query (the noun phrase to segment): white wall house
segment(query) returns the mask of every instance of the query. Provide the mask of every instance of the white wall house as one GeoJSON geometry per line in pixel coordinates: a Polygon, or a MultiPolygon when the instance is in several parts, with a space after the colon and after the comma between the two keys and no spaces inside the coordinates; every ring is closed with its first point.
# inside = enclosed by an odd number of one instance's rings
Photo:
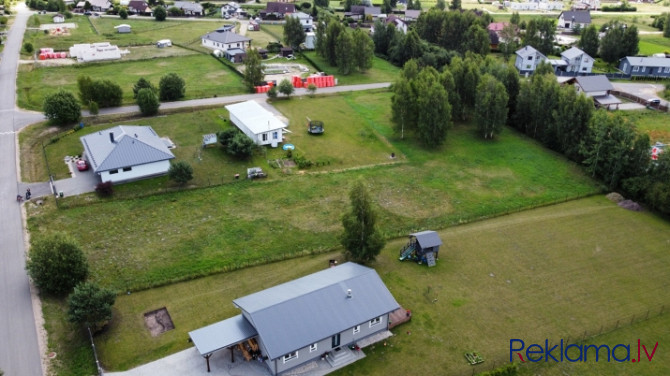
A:
{"type": "Polygon", "coordinates": [[[87,135],[80,138],[84,149],[84,157],[89,163],[94,173],[100,176],[102,182],[110,181],[116,183],[132,181],[167,174],[170,166],[170,160],[175,157],[164,142],[150,126],[139,126],[121,125],[112,128],[87,135]]]}
{"type": "Polygon", "coordinates": [[[594,59],[577,47],[573,47],[561,53],[561,57],[567,64],[565,68],[566,72],[570,72],[591,73],[594,63],[594,59]]]}
{"type": "Polygon", "coordinates": [[[294,13],[288,14],[287,17],[289,17],[298,18],[305,32],[311,32],[314,28],[314,24],[312,16],[303,12],[296,12],[294,13]]]}
{"type": "Polygon", "coordinates": [[[541,53],[531,46],[526,46],[516,51],[516,55],[515,66],[519,71],[521,73],[532,73],[536,69],[538,65],[547,60],[547,57],[541,53]]]}
{"type": "Polygon", "coordinates": [[[216,32],[216,31],[207,34],[201,37],[203,47],[215,50],[227,51],[229,49],[240,49],[245,50],[250,47],[251,39],[229,31],[227,32],[216,32]]]}
{"type": "Polygon", "coordinates": [[[258,145],[271,145],[275,147],[283,141],[283,131],[288,126],[255,101],[251,100],[245,102],[224,106],[229,112],[231,122],[249,137],[258,145]]]}
{"type": "Polygon", "coordinates": [[[591,16],[589,10],[575,10],[573,11],[564,11],[559,15],[558,20],[558,28],[566,29],[570,30],[579,29],[583,29],[587,27],[591,24],[591,16]]]}

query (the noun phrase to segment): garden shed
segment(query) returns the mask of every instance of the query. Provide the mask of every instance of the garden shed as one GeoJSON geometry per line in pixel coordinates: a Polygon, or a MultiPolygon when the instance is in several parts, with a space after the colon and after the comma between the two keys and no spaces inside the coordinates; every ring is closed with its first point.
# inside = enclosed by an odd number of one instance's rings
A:
{"type": "Polygon", "coordinates": [[[249,137],[258,145],[271,145],[275,148],[283,139],[283,134],[287,125],[280,120],[256,101],[251,100],[245,102],[224,106],[229,112],[231,122],[249,137]]]}
{"type": "Polygon", "coordinates": [[[409,243],[401,249],[399,259],[400,261],[409,260],[413,260],[419,263],[424,263],[429,266],[435,266],[438,258],[439,249],[442,244],[442,242],[437,232],[428,230],[409,234],[409,243]]]}
{"type": "Polygon", "coordinates": [[[121,24],[114,27],[117,31],[117,33],[131,33],[131,26],[127,24],[121,24]]]}

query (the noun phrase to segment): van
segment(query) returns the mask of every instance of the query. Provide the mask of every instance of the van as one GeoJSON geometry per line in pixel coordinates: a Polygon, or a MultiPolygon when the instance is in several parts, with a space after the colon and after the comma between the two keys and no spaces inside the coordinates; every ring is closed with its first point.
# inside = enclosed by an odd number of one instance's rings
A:
{"type": "Polygon", "coordinates": [[[171,40],[167,39],[163,40],[159,40],[156,45],[160,48],[167,47],[171,47],[172,45],[171,40]]]}

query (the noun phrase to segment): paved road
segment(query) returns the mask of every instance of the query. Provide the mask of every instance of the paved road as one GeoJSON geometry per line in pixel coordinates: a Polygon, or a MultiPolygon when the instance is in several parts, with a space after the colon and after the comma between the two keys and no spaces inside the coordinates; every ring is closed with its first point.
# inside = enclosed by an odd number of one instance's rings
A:
{"type": "Polygon", "coordinates": [[[20,205],[15,202],[18,185],[17,164],[16,156],[17,138],[14,132],[21,127],[35,121],[36,113],[18,113],[15,109],[15,86],[18,57],[23,35],[30,12],[20,3],[15,21],[10,30],[0,64],[0,167],[0,228],[0,298],[0,367],[7,376],[39,376],[43,375],[29,282],[25,269],[25,249],[20,205]]]}

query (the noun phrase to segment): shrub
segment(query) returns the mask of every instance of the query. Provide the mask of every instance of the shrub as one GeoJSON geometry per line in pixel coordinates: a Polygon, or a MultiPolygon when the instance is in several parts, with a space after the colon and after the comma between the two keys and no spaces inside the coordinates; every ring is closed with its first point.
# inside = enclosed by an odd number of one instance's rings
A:
{"type": "Polygon", "coordinates": [[[56,233],[35,240],[30,249],[29,256],[26,266],[28,273],[38,288],[45,293],[60,296],[67,294],[79,283],[85,280],[88,275],[88,265],[82,250],[73,238],[63,233],[56,233]]]}
{"type": "Polygon", "coordinates": [[[168,171],[168,175],[169,179],[174,181],[182,185],[193,179],[193,169],[186,161],[182,161],[171,164],[171,165],[168,171]]]}
{"type": "Polygon", "coordinates": [[[121,8],[123,9],[120,9],[118,13],[119,13],[119,17],[124,20],[128,18],[128,12],[125,8],[121,8]]]}
{"type": "Polygon", "coordinates": [[[83,282],[74,287],[74,291],[68,296],[68,310],[67,317],[70,322],[91,328],[94,332],[112,318],[112,308],[115,302],[116,294],[111,290],[99,287],[96,283],[91,282],[83,282]]]}
{"type": "Polygon", "coordinates": [[[173,6],[168,9],[168,15],[175,17],[183,16],[184,14],[182,10],[180,8],[176,7],[173,6]]]}
{"type": "Polygon", "coordinates": [[[159,99],[162,101],[166,101],[177,100],[184,97],[185,93],[185,83],[183,79],[174,73],[169,73],[161,78],[159,85],[159,99]]]}
{"type": "Polygon", "coordinates": [[[288,79],[284,79],[279,83],[278,87],[278,91],[283,94],[289,99],[290,95],[294,93],[295,89],[292,84],[288,79]]]}
{"type": "Polygon", "coordinates": [[[98,102],[92,101],[90,102],[89,103],[89,113],[92,115],[98,115],[99,111],[99,107],[97,103],[98,102]]]}
{"type": "Polygon", "coordinates": [[[29,54],[33,52],[34,51],[34,47],[33,47],[32,43],[28,42],[25,42],[23,45],[23,50],[27,53],[29,54]]]}
{"type": "Polygon", "coordinates": [[[226,149],[227,153],[239,159],[245,159],[251,157],[253,150],[255,144],[252,139],[242,132],[238,132],[230,141],[226,149]]]}
{"type": "Polygon", "coordinates": [[[95,190],[100,197],[108,197],[112,196],[113,192],[113,183],[110,181],[105,181],[107,182],[102,182],[97,184],[95,188],[95,190]]]}
{"type": "Polygon", "coordinates": [[[157,115],[160,104],[158,98],[156,94],[152,89],[148,88],[144,88],[139,91],[137,98],[137,103],[141,112],[144,116],[148,116],[157,115]]]}
{"type": "Polygon", "coordinates": [[[312,166],[314,162],[306,158],[300,153],[295,153],[293,159],[297,166],[301,169],[308,168],[312,166]]]}
{"type": "Polygon", "coordinates": [[[307,90],[309,94],[309,96],[313,97],[317,89],[317,86],[315,84],[311,83],[307,86],[307,90]]]}
{"type": "Polygon", "coordinates": [[[156,94],[159,90],[149,81],[142,77],[137,82],[133,87],[133,98],[135,98],[136,99],[140,90],[145,88],[152,89],[156,94]]]}
{"type": "Polygon", "coordinates": [[[158,7],[154,8],[153,12],[155,19],[155,20],[160,22],[165,20],[167,16],[167,13],[165,9],[161,6],[156,6],[158,7]]]}
{"type": "Polygon", "coordinates": [[[272,99],[276,99],[278,95],[278,91],[276,86],[272,86],[268,91],[267,94],[268,98],[272,99]]]}
{"type": "Polygon", "coordinates": [[[43,105],[43,111],[46,117],[53,123],[59,125],[64,125],[76,122],[81,118],[81,107],[72,93],[61,90],[57,92],[46,96],[43,105]]]}

